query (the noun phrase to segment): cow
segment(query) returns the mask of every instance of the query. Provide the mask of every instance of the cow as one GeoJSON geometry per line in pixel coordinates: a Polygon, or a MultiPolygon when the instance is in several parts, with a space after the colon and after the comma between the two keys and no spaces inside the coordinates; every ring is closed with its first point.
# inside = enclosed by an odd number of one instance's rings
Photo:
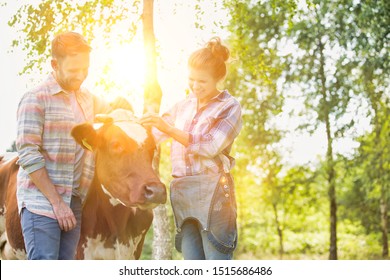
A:
{"type": "MultiPolygon", "coordinates": [[[[119,108],[111,114],[95,118],[100,122],[94,124],[86,123],[75,126],[72,130],[72,135],[76,142],[84,148],[93,151],[95,158],[95,172],[93,181],[84,201],[82,214],[81,235],[75,259],[140,259],[145,236],[152,222],[153,216],[152,209],[158,205],[166,203],[166,189],[153,168],[153,159],[156,146],[150,131],[139,124],[131,112],[119,108]]],[[[26,257],[21,229],[16,196],[16,177],[18,170],[17,157],[0,161],[0,211],[1,216],[0,225],[0,245],[2,259],[25,259],[26,257]]]]}

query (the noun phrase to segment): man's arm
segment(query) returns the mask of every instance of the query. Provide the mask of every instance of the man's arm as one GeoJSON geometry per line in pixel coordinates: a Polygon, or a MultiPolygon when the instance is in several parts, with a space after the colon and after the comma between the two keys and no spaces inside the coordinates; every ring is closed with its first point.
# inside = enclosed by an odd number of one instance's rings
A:
{"type": "Polygon", "coordinates": [[[44,122],[44,110],[43,106],[34,93],[26,93],[19,104],[17,115],[17,134],[16,145],[19,157],[18,164],[26,171],[37,188],[42,192],[52,205],[54,214],[58,220],[59,225],[62,230],[69,230],[75,227],[75,223],[76,221],[72,211],[59,194],[49,177],[45,165],[45,161],[40,151],[40,147],[42,146],[42,137],[44,122]]]}
{"type": "Polygon", "coordinates": [[[62,198],[57,191],[55,186],[52,183],[48,175],[46,168],[41,168],[29,174],[30,177],[35,185],[43,194],[47,198],[51,204],[53,208],[54,213],[61,229],[65,231],[69,231],[76,227],[77,222],[73,212],[69,206],[64,202],[62,198]]]}

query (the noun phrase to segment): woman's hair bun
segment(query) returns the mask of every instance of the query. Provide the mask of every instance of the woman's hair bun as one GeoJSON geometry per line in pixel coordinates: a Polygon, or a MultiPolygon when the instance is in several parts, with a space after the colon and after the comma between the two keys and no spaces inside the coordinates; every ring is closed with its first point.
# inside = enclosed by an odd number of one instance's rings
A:
{"type": "Polygon", "coordinates": [[[224,45],[222,43],[221,39],[218,37],[214,37],[209,40],[210,41],[206,44],[206,48],[210,50],[214,57],[221,59],[224,63],[225,62],[229,59],[230,55],[230,52],[228,48],[224,45]]]}
{"type": "Polygon", "coordinates": [[[212,37],[209,41],[204,47],[193,52],[190,56],[188,60],[188,66],[192,68],[199,69],[206,69],[212,72],[213,77],[218,81],[224,78],[227,72],[227,68],[226,63],[230,56],[230,52],[228,48],[222,44],[220,37],[212,37]]]}

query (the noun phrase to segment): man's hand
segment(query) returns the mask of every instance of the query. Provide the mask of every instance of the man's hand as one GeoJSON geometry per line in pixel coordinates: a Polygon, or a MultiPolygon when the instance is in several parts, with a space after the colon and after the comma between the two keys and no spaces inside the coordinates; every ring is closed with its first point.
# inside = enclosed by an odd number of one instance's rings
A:
{"type": "Polygon", "coordinates": [[[65,203],[59,193],[58,194],[56,187],[52,183],[48,175],[46,168],[41,168],[29,174],[32,180],[37,187],[45,196],[49,201],[52,206],[55,215],[58,221],[61,230],[68,231],[73,229],[76,225],[76,219],[73,212],[69,206],[65,203]]]}
{"type": "Polygon", "coordinates": [[[75,228],[77,223],[76,219],[73,212],[69,206],[61,199],[60,199],[58,203],[56,203],[52,204],[53,210],[58,222],[61,229],[65,231],[69,231],[75,228]]]}

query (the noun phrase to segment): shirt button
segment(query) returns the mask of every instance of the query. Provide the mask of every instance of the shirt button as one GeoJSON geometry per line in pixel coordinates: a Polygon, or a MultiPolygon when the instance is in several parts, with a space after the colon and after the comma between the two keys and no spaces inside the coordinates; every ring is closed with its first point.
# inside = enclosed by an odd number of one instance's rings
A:
{"type": "Polygon", "coordinates": [[[189,169],[189,166],[186,166],[187,169],[189,169]]]}
{"type": "Polygon", "coordinates": [[[229,197],[229,194],[225,194],[225,197],[229,197]]]}

